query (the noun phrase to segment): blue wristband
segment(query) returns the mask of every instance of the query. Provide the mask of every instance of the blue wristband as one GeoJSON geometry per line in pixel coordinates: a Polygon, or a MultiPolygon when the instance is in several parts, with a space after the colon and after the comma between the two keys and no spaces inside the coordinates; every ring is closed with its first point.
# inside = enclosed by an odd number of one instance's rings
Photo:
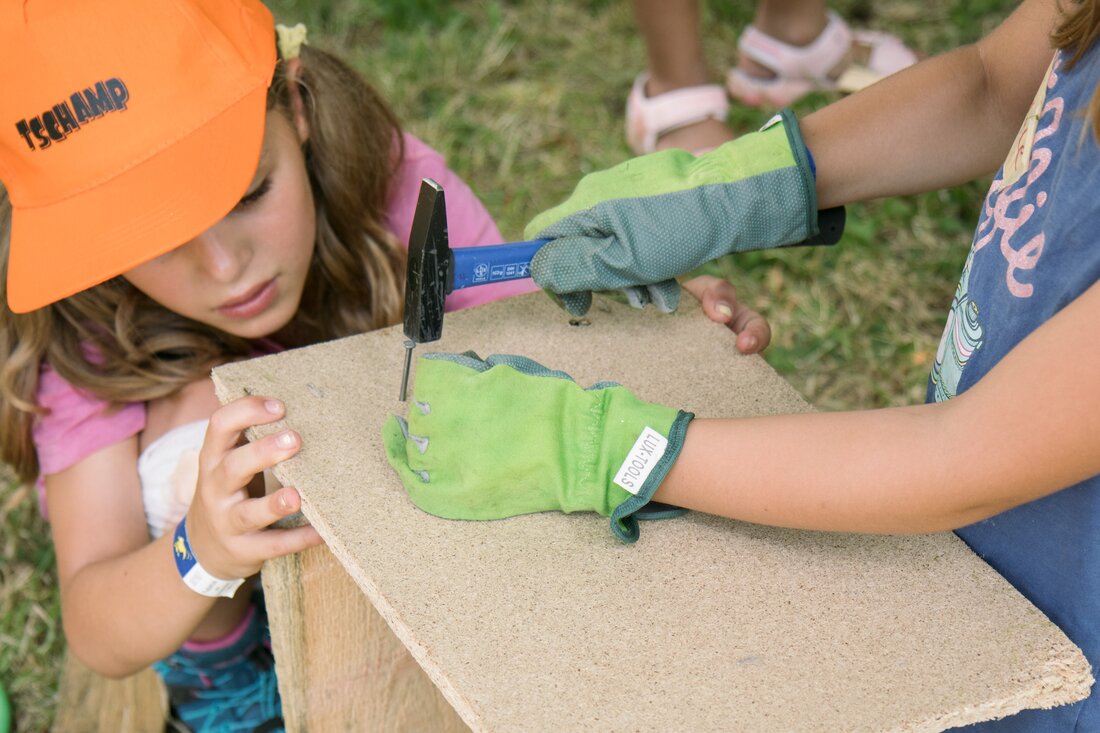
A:
{"type": "Polygon", "coordinates": [[[182,580],[191,590],[208,597],[232,597],[243,582],[244,578],[229,580],[220,579],[212,575],[199,563],[189,543],[186,524],[187,520],[186,514],[175,529],[172,546],[176,566],[182,580]]]}

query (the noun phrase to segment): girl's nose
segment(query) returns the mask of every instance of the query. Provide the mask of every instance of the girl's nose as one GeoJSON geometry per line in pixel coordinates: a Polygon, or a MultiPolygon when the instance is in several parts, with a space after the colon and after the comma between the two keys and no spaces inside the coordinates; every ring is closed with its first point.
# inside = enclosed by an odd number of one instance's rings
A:
{"type": "Polygon", "coordinates": [[[238,279],[245,271],[252,255],[252,250],[248,243],[222,221],[197,236],[185,245],[189,255],[194,258],[196,265],[202,272],[215,281],[229,283],[238,279]]]}

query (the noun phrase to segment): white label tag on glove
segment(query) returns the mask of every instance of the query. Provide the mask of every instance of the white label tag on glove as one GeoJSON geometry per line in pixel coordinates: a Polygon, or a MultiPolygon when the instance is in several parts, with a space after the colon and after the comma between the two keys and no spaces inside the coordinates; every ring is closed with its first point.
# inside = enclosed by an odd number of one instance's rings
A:
{"type": "Polygon", "coordinates": [[[775,114],[761,127],[760,127],[758,131],[762,132],[772,127],[776,124],[782,121],[782,116],[779,114],[775,114]]]}
{"type": "Polygon", "coordinates": [[[639,436],[628,455],[612,481],[633,495],[637,495],[656,464],[663,455],[666,449],[668,441],[665,437],[653,429],[647,426],[639,436]]]}

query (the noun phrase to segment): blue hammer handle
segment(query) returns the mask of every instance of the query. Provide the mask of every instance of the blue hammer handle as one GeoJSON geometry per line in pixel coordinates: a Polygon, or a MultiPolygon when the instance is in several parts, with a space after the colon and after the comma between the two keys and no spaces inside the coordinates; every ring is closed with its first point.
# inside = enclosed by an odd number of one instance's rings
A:
{"type": "Polygon", "coordinates": [[[530,263],[536,252],[551,240],[541,239],[506,244],[471,247],[454,247],[450,249],[453,259],[453,290],[531,277],[530,270],[530,263]]]}

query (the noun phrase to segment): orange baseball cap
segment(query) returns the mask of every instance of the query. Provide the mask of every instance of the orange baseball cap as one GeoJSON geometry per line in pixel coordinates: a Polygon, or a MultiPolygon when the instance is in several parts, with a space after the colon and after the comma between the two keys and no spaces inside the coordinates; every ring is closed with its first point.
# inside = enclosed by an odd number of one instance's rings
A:
{"type": "Polygon", "coordinates": [[[189,241],[228,213],[241,198],[255,173],[263,137],[267,92],[276,62],[274,20],[268,8],[254,0],[27,0],[1,3],[0,26],[0,177],[13,204],[7,290],[9,307],[16,312],[31,311],[98,284],[189,241]]]}

